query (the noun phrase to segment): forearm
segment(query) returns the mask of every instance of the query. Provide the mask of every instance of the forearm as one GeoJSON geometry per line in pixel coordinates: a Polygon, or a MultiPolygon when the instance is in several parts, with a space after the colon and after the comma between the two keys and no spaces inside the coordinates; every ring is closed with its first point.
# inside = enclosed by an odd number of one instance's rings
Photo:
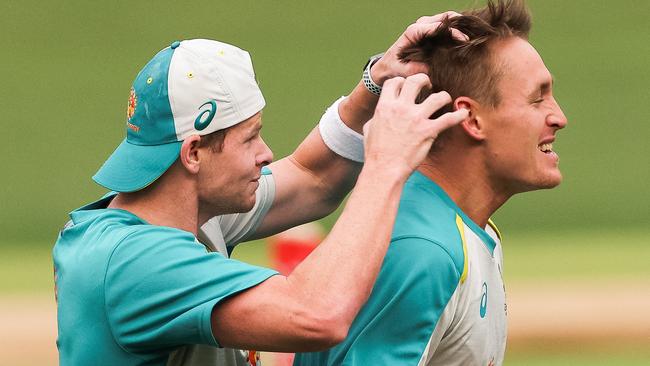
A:
{"type": "Polygon", "coordinates": [[[347,126],[359,133],[362,133],[364,124],[371,119],[378,101],[378,96],[371,93],[366,89],[362,81],[360,81],[346,98],[340,103],[338,111],[341,118],[347,126]]]}
{"type": "Polygon", "coordinates": [[[349,327],[355,316],[368,297],[380,268],[388,246],[403,184],[405,178],[383,171],[384,167],[366,167],[359,177],[358,183],[338,221],[328,236],[314,252],[294,270],[287,280],[297,294],[302,294],[302,298],[309,302],[308,307],[330,313],[335,326],[349,327]]]}

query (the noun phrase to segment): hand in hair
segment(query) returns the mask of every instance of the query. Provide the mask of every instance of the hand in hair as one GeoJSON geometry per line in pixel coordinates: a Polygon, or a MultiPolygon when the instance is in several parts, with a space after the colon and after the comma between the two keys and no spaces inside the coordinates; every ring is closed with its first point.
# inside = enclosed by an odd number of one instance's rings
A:
{"type": "Polygon", "coordinates": [[[404,180],[417,168],[426,156],[437,136],[446,129],[458,124],[468,117],[468,111],[464,109],[445,114],[432,120],[431,115],[442,107],[450,103],[452,99],[448,93],[442,92],[431,94],[419,103],[418,98],[422,91],[431,89],[431,84],[426,74],[419,73],[405,78],[397,77],[387,80],[380,97],[373,117],[364,127],[365,147],[365,163],[364,168],[373,165],[385,170],[400,171],[404,180]]]}
{"type": "MultiPolygon", "coordinates": [[[[403,49],[413,47],[414,43],[426,36],[435,33],[437,29],[441,26],[446,19],[461,16],[458,12],[448,11],[437,15],[420,17],[416,22],[410,25],[396,41],[385,53],[382,57],[371,69],[371,74],[374,81],[380,85],[386,80],[390,78],[399,76],[406,77],[419,73],[426,73],[428,69],[427,65],[421,62],[408,62],[401,60],[398,56],[403,49]]],[[[467,41],[469,38],[457,29],[451,29],[452,36],[459,41],[467,41]]]]}

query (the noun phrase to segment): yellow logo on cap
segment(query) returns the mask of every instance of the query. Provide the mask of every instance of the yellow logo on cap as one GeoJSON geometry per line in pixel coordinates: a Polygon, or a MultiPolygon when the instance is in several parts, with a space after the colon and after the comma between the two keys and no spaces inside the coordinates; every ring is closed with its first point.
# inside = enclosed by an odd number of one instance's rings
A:
{"type": "Polygon", "coordinates": [[[134,114],[137,106],[137,96],[133,88],[131,88],[130,93],[129,100],[128,98],[127,115],[127,120],[130,120],[134,114]]]}
{"type": "Polygon", "coordinates": [[[137,96],[133,88],[131,88],[130,93],[129,100],[128,98],[127,115],[127,127],[136,132],[138,132],[140,128],[138,126],[134,125],[130,122],[135,112],[137,105],[137,96]]]}

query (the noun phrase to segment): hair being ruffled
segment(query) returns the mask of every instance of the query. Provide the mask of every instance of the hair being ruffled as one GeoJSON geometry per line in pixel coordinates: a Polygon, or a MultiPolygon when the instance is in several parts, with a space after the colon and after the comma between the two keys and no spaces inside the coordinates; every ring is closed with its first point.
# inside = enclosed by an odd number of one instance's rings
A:
{"type": "Polygon", "coordinates": [[[444,90],[450,93],[452,97],[467,96],[495,105],[500,102],[495,86],[502,69],[495,61],[489,47],[500,40],[516,37],[527,39],[531,28],[531,16],[523,0],[489,0],[486,7],[463,12],[461,16],[444,19],[435,32],[423,35],[409,46],[401,50],[399,58],[404,61],[423,62],[429,66],[429,73],[433,86],[433,92],[444,90]],[[469,37],[468,42],[452,38],[452,28],[460,31],[469,37]]]}

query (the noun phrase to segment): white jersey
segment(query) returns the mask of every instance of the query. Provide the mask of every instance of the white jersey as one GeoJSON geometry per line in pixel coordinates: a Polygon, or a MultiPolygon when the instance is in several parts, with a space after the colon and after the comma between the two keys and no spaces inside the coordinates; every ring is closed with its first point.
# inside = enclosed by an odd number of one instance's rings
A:
{"type": "Polygon", "coordinates": [[[490,236],[496,245],[492,252],[482,239],[463,221],[461,217],[457,216],[458,227],[465,247],[467,268],[461,276],[460,282],[443,311],[422,355],[419,365],[480,365],[491,366],[503,364],[506,343],[507,321],[507,309],[504,284],[502,278],[502,252],[500,242],[495,228],[491,225],[485,228],[485,232],[490,236]]]}

